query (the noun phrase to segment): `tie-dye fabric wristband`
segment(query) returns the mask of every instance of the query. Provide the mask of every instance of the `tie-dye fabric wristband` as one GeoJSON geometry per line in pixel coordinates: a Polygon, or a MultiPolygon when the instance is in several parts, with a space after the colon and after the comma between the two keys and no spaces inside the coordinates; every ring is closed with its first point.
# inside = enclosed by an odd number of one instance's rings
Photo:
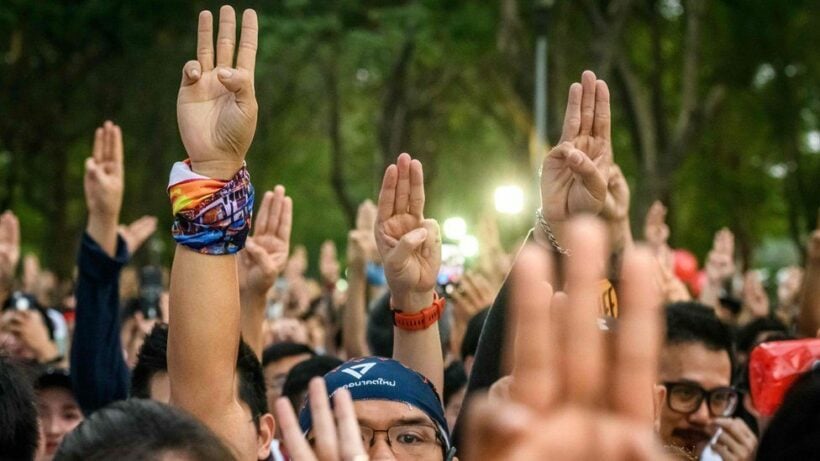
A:
{"type": "Polygon", "coordinates": [[[213,179],[197,174],[191,170],[189,161],[175,163],[172,168],[167,191],[171,200],[174,217],[172,229],[173,238],[177,243],[204,254],[214,255],[235,254],[243,248],[251,227],[254,198],[254,192],[247,169],[244,165],[229,181],[213,179]]]}

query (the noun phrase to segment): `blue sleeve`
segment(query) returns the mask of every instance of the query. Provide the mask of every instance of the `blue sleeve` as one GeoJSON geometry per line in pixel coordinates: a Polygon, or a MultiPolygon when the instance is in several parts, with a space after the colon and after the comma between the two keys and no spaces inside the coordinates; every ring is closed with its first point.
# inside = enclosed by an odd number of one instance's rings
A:
{"type": "Polygon", "coordinates": [[[112,260],[90,236],[84,233],[78,256],[78,280],[76,290],[76,316],[70,358],[70,374],[76,398],[85,416],[115,401],[128,398],[130,375],[123,354],[120,333],[119,277],[122,268],[128,261],[129,255],[124,241],[118,237],[116,256],[112,260]]]}

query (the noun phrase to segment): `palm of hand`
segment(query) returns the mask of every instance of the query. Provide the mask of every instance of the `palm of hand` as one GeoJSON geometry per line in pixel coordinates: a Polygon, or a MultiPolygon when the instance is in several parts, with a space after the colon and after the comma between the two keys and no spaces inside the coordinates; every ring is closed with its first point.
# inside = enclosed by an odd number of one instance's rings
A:
{"type": "Polygon", "coordinates": [[[243,258],[243,264],[246,264],[248,283],[249,286],[266,288],[270,286],[275,282],[275,278],[282,272],[287,262],[289,248],[287,242],[273,235],[263,235],[253,237],[255,243],[265,250],[266,254],[267,264],[262,264],[254,262],[251,258],[243,258]]]}
{"type": "Polygon", "coordinates": [[[203,162],[232,160],[238,162],[242,161],[250,145],[255,131],[257,114],[254,109],[237,105],[236,95],[228,90],[217,78],[217,69],[203,72],[201,77],[196,83],[180,88],[178,96],[177,113],[182,141],[193,162],[203,162]]]}
{"type": "Polygon", "coordinates": [[[124,187],[122,176],[115,174],[109,172],[110,168],[103,163],[99,167],[98,171],[95,175],[87,171],[84,177],[84,190],[88,205],[90,210],[112,214],[117,213],[124,187]]]}
{"type": "Polygon", "coordinates": [[[392,216],[381,224],[378,233],[384,261],[384,267],[388,281],[396,282],[403,287],[411,287],[416,291],[432,290],[435,286],[438,269],[436,263],[433,259],[431,254],[424,254],[423,248],[416,251],[407,259],[397,257],[397,244],[399,239],[409,232],[422,227],[422,220],[411,214],[406,213],[392,216]]]}
{"type": "MultiPolygon", "coordinates": [[[[575,214],[588,212],[596,214],[603,209],[606,198],[606,189],[598,190],[590,190],[570,168],[568,158],[560,156],[548,155],[542,175],[542,188],[548,192],[544,195],[550,199],[547,205],[552,220],[564,220],[575,214]]],[[[586,135],[581,135],[567,143],[573,148],[580,150],[590,158],[597,169],[605,176],[605,171],[611,158],[611,148],[607,140],[586,135]]]]}

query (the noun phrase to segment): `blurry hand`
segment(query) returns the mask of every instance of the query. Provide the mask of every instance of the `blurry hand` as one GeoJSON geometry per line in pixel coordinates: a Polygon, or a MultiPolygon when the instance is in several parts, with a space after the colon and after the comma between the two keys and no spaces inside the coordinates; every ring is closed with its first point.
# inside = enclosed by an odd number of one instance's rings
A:
{"type": "Polygon", "coordinates": [[[12,211],[6,211],[0,217],[0,294],[11,289],[14,279],[15,273],[20,257],[20,227],[19,220],[12,211]]]}
{"type": "Polygon", "coordinates": [[[93,146],[92,155],[85,161],[84,192],[89,215],[103,217],[115,223],[118,221],[121,208],[124,186],[123,159],[123,145],[121,129],[110,121],[106,121],[103,126],[96,129],[93,146]]]}
{"type": "Polygon", "coordinates": [[[403,153],[398,157],[397,164],[391,165],[386,169],[379,197],[375,236],[379,252],[384,265],[386,279],[390,288],[393,302],[397,309],[408,312],[416,312],[432,304],[434,290],[441,262],[441,242],[437,221],[423,218],[425,199],[422,165],[418,160],[411,159],[410,155],[403,153]]]}
{"type": "Polygon", "coordinates": [[[322,245],[320,249],[320,274],[324,283],[330,285],[335,284],[339,278],[340,266],[338,260],[336,247],[334,242],[330,240],[326,240],[322,245]]]}
{"type": "Polygon", "coordinates": [[[481,401],[467,411],[467,441],[464,447],[466,460],[489,459],[568,459],[655,460],[666,458],[653,432],[653,404],[650,392],[636,393],[635,389],[651,389],[655,382],[661,335],[659,294],[645,281],[652,277],[655,263],[649,251],[633,250],[625,254],[622,290],[624,302],[616,336],[607,342],[596,326],[598,292],[596,282],[602,277],[606,250],[601,226],[586,220],[570,223],[569,243],[577,252],[566,260],[569,293],[554,293],[545,280],[550,280],[550,259],[539,249],[529,247],[521,254],[512,279],[511,316],[505,348],[512,360],[512,376],[495,384],[492,399],[481,401]],[[611,352],[604,350],[607,343],[615,348],[611,352]]]}
{"type": "Polygon", "coordinates": [[[367,460],[368,456],[363,443],[350,392],[346,389],[337,390],[333,396],[333,408],[331,409],[327,394],[326,386],[322,378],[314,378],[309,384],[308,395],[312,420],[311,438],[313,443],[308,442],[302,432],[290,401],[282,396],[276,401],[275,408],[276,419],[279,424],[286,449],[292,459],[302,461],[344,461],[367,460]]]}
{"type": "Polygon", "coordinates": [[[767,317],[769,314],[769,299],[762,284],[759,274],[755,271],[748,271],[744,278],[744,284],[742,294],[743,309],[747,311],[754,318],[767,317]]]}
{"type": "Polygon", "coordinates": [[[255,132],[258,108],[254,88],[254,73],[257,45],[258,25],[256,12],[249,9],[244,12],[242,20],[241,37],[237,48],[236,43],[236,17],[232,6],[223,6],[220,10],[219,27],[215,54],[213,39],[213,18],[209,11],[201,12],[199,18],[197,49],[197,59],[185,63],[177,104],[177,118],[182,140],[191,161],[191,168],[197,173],[216,179],[229,179],[241,168],[255,132]],[[236,48],[236,65],[234,68],[234,54],[236,48]]]}
{"type": "Polygon", "coordinates": [[[755,459],[755,455],[758,443],[757,437],[741,418],[718,418],[716,421],[717,426],[722,428],[722,432],[713,446],[714,450],[718,453],[723,461],[751,461],[755,459]]]}
{"type": "Polygon", "coordinates": [[[734,235],[728,228],[723,228],[715,234],[712,248],[708,254],[705,269],[708,281],[715,285],[722,284],[734,276],[736,269],[734,261],[734,235]]]}
{"type": "Polygon", "coordinates": [[[668,240],[670,236],[670,230],[666,222],[667,208],[659,201],[655,201],[650,207],[645,218],[644,235],[647,242],[657,258],[664,266],[670,270],[674,267],[674,256],[671,249],[668,244],[668,240]]]}
{"type": "Polygon", "coordinates": [[[133,255],[157,229],[157,217],[145,215],[128,225],[120,225],[118,231],[120,235],[124,240],[129,253],[133,255]]]}
{"type": "Polygon", "coordinates": [[[610,97],[607,85],[603,80],[598,80],[592,71],[584,71],[581,83],[573,83],[570,88],[561,140],[547,155],[542,165],[541,186],[541,203],[545,218],[552,223],[566,220],[579,213],[597,214],[602,211],[607,195],[608,170],[612,161],[610,97]]]}
{"type": "Polygon", "coordinates": [[[241,291],[249,291],[263,296],[268,292],[284,269],[288,259],[292,219],[292,199],[285,195],[285,188],[278,184],[273,192],[269,191],[264,194],[254,225],[253,236],[246,240],[245,251],[240,252],[238,271],[241,291]]]}
{"type": "Polygon", "coordinates": [[[474,272],[470,272],[463,277],[458,287],[451,295],[454,302],[454,321],[458,323],[465,324],[477,313],[482,309],[492,304],[494,300],[499,287],[493,287],[490,283],[482,274],[474,272]]]}
{"type": "Polygon", "coordinates": [[[28,310],[24,311],[7,311],[3,316],[3,330],[15,335],[25,348],[33,351],[34,357],[38,362],[43,363],[48,362],[56,358],[59,354],[55,343],[50,340],[47,328],[45,324],[45,320],[40,312],[36,310],[28,310]]]}
{"type": "Polygon", "coordinates": [[[617,164],[612,164],[609,170],[609,175],[607,187],[607,194],[603,209],[601,213],[602,217],[611,221],[618,221],[628,219],[630,202],[630,192],[628,184],[620,168],[617,164]]]}

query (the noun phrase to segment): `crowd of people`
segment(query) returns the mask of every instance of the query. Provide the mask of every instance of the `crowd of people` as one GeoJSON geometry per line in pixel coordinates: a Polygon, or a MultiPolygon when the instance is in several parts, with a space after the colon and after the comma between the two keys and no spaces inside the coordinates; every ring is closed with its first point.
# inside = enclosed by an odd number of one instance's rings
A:
{"type": "Polygon", "coordinates": [[[701,273],[681,270],[679,253],[670,247],[665,207],[657,201],[646,215],[643,242],[634,241],[629,219],[630,188],[613,155],[609,88],[589,70],[570,87],[560,141],[546,154],[540,174],[541,207],[533,211],[533,228],[512,255],[505,252],[492,219],[484,220],[482,255],[462,274],[442,270],[442,239],[437,222],[425,215],[424,171],[420,161],[403,152],[385,171],[377,203],[363,201],[348,239],[343,265],[332,241],[321,246],[318,280],[309,279],[306,248],[291,246],[292,215],[300,212],[282,186],[255,192],[245,160],[258,121],[254,75],[258,29],[256,13],[247,9],[238,25],[233,8],[220,9],[216,40],[211,12],[200,13],[196,57],[184,65],[177,104],[178,127],[188,158],[173,165],[167,185],[174,221],[171,233],[177,245],[171,268],[130,265],[132,257],[157,229],[157,220],[149,216],[121,225],[125,168],[121,128],[108,120],[95,131],[92,152],[85,164],[84,193],[88,216],[72,281],[61,282],[28,254],[18,277],[24,232],[12,210],[0,215],[0,460],[313,460],[656,459],[725,460],[813,459],[820,448],[820,375],[812,369],[820,350],[820,227],[810,236],[805,268],[785,267],[777,281],[777,303],[770,302],[758,272],[738,270],[731,230],[719,228],[701,273]]]}

